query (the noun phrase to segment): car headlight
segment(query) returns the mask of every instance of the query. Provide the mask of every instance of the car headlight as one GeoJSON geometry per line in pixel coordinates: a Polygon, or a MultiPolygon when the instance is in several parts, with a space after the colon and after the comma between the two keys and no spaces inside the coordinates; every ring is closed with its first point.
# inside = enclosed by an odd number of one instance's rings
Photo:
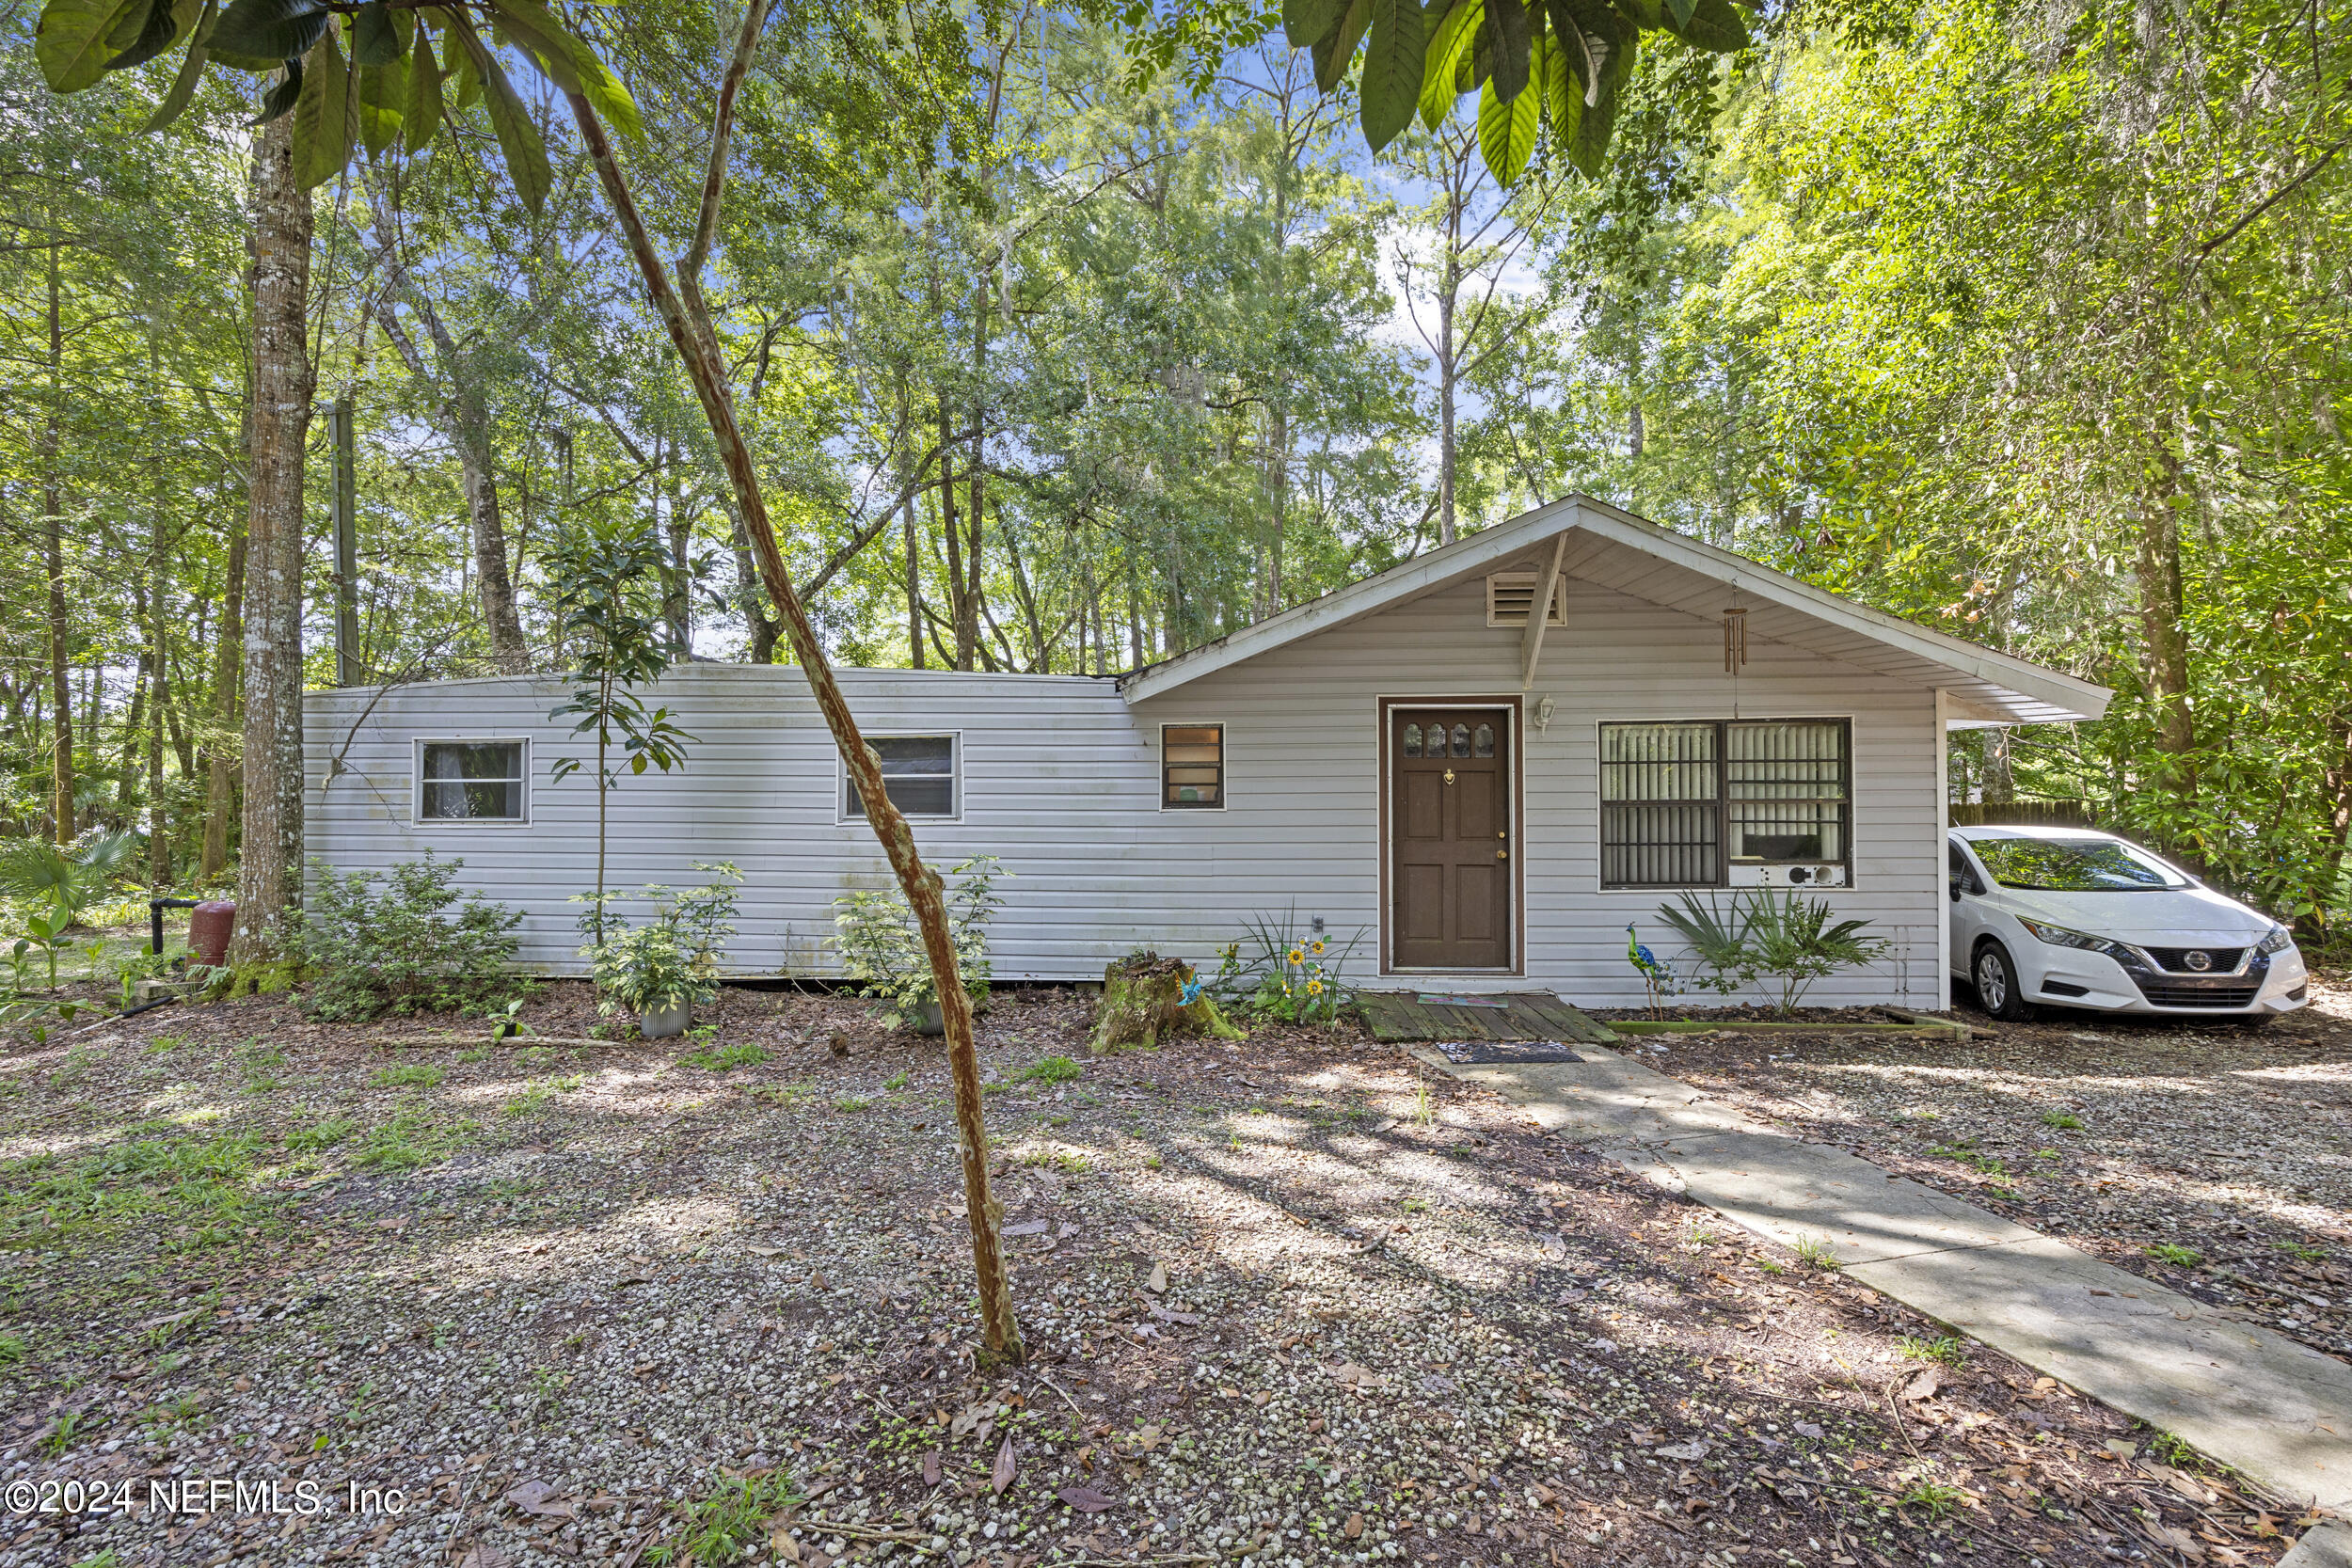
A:
{"type": "Polygon", "coordinates": [[[2122,962],[2146,964],[2137,948],[2107,939],[2020,917],[2019,923],[2031,934],[2043,943],[2104,954],[2122,962]]]}
{"type": "Polygon", "coordinates": [[[2265,954],[2276,954],[2293,945],[2291,931],[2282,925],[2275,924],[2258,944],[2258,950],[2265,954]]]}

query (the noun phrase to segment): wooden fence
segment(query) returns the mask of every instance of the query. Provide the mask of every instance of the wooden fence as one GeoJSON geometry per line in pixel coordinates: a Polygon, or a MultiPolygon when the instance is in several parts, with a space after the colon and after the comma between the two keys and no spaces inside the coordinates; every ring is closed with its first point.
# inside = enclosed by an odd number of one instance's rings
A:
{"type": "Polygon", "coordinates": [[[1950,823],[1954,826],[2066,826],[2089,828],[2098,826],[2096,810],[2081,800],[2019,800],[2002,803],[1953,802],[1948,806],[1950,823]]]}

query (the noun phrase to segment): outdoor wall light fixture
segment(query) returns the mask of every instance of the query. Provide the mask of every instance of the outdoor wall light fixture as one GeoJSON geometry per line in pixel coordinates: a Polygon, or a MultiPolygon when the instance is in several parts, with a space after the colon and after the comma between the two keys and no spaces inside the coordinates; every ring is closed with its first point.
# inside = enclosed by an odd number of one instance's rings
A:
{"type": "Polygon", "coordinates": [[[1538,699],[1534,711],[1534,723],[1539,732],[1546,731],[1555,709],[1555,700],[1548,695],[1538,699]]]}

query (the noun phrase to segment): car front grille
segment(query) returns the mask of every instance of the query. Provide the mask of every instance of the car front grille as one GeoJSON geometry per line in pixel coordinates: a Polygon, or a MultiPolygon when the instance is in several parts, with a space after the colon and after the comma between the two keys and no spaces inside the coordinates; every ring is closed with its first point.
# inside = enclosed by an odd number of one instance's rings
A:
{"type": "Polygon", "coordinates": [[[2163,971],[2177,974],[2228,974],[2237,970],[2245,954],[2244,948],[2145,947],[2145,951],[2153,957],[2163,971]],[[2204,970],[2194,969],[2185,958],[2190,951],[2202,951],[2210,961],[2204,970]]]}
{"type": "Polygon", "coordinates": [[[2179,1008],[2221,1009],[2244,1008],[2253,1004],[2261,989],[2260,978],[2229,985],[2192,985],[2169,983],[2163,977],[2134,974],[2144,999],[2152,1006],[2179,1008]]]}

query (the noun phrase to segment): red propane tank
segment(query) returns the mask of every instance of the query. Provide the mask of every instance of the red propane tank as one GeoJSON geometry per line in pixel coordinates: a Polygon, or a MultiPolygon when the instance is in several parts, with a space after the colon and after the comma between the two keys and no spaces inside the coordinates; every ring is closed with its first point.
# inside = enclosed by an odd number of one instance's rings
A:
{"type": "Polygon", "coordinates": [[[225,964],[235,921],[236,906],[230,901],[209,901],[197,904],[191,911],[188,943],[198,962],[216,968],[225,964]]]}

